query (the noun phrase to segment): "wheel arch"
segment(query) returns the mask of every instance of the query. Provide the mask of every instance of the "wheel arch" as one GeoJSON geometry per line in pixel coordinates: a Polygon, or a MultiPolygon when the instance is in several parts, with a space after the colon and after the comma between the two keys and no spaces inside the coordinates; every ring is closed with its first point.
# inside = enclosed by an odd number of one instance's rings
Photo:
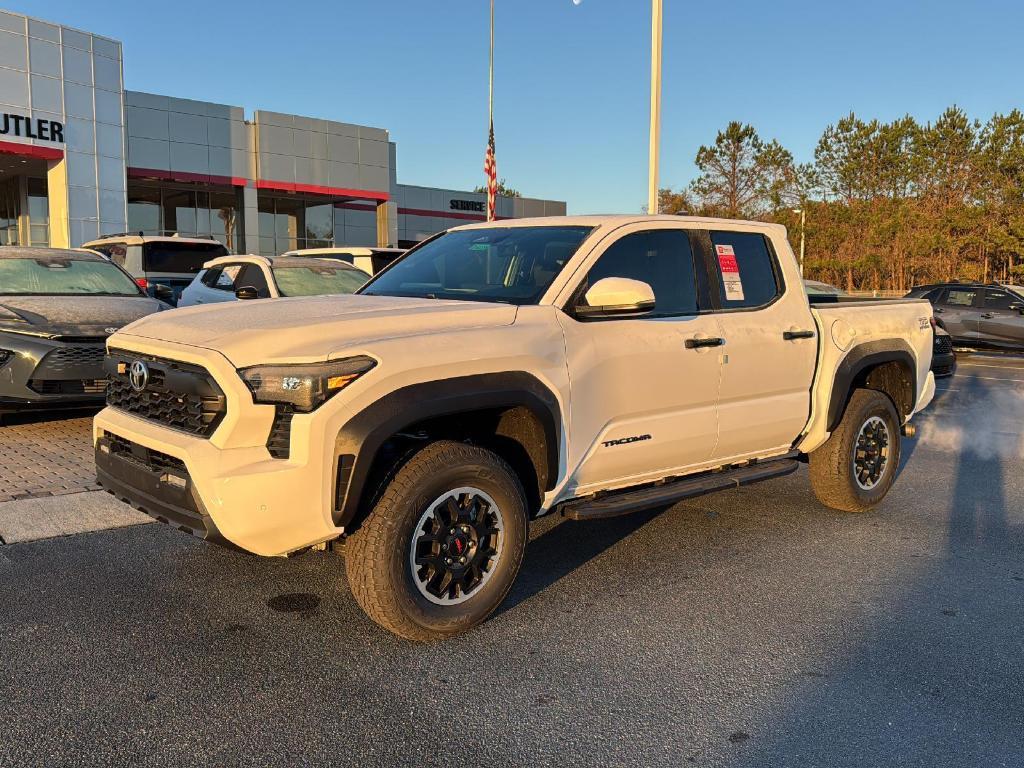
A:
{"type": "Polygon", "coordinates": [[[495,451],[513,466],[534,503],[558,481],[562,432],[561,408],[553,392],[531,373],[517,371],[476,375],[416,384],[393,391],[351,418],[341,429],[335,441],[334,522],[347,530],[368,513],[375,492],[412,450],[427,440],[441,438],[468,438],[495,451]]]}
{"type": "Polygon", "coordinates": [[[884,393],[892,400],[901,421],[912,411],[917,391],[917,372],[916,361],[913,351],[905,341],[898,339],[892,339],[865,343],[854,347],[843,359],[837,368],[830,397],[827,418],[827,431],[832,432],[836,428],[854,391],[859,388],[872,389],[884,393]]]}

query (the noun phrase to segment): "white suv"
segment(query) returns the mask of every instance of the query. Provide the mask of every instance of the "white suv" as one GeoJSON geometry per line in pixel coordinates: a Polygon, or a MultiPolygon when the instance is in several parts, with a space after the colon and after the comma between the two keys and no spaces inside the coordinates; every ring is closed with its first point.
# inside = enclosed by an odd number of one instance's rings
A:
{"type": "Polygon", "coordinates": [[[314,248],[287,251],[284,256],[303,256],[338,260],[352,264],[371,275],[375,275],[405,253],[405,249],[380,247],[343,246],[314,248]]]}
{"type": "Polygon", "coordinates": [[[369,274],[349,264],[333,260],[303,257],[268,257],[252,255],[222,257],[207,262],[188,287],[182,292],[178,305],[182,307],[246,299],[254,299],[353,293],[369,280],[369,274]]]}

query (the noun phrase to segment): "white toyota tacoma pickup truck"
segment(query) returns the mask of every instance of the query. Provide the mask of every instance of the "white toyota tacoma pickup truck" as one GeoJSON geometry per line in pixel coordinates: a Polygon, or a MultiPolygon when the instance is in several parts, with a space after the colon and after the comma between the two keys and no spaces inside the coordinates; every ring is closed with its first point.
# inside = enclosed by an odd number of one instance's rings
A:
{"type": "Polygon", "coordinates": [[[824,506],[850,512],[865,511],[883,500],[898,472],[901,436],[913,433],[907,422],[933,397],[931,307],[923,300],[809,302],[783,226],[689,217],[581,216],[512,221],[456,228],[422,243],[369,282],[358,295],[252,301],[158,313],[127,326],[108,340],[108,407],[95,418],[94,437],[99,483],[117,496],[164,522],[200,537],[266,556],[284,555],[344,540],[345,567],[355,598],[373,620],[405,638],[426,640],[462,632],[484,620],[504,600],[522,563],[529,519],[551,512],[579,520],[623,514],[787,474],[807,461],[811,486],[824,506]]]}

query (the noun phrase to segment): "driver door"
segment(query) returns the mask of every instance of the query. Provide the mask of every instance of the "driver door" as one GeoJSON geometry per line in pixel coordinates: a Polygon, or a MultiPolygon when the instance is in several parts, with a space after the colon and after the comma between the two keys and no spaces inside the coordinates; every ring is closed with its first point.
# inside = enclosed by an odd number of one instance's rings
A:
{"type": "Polygon", "coordinates": [[[618,237],[590,262],[564,313],[558,315],[564,329],[571,394],[570,432],[568,463],[571,478],[565,491],[580,496],[598,489],[632,485],[701,467],[709,462],[716,446],[718,426],[717,404],[722,360],[717,346],[693,346],[692,340],[712,341],[721,337],[718,322],[714,314],[703,314],[706,278],[698,279],[693,248],[687,230],[647,225],[618,237]],[[655,295],[655,310],[636,317],[609,317],[583,320],[572,312],[590,286],[605,277],[623,277],[648,283],[655,295]]]}

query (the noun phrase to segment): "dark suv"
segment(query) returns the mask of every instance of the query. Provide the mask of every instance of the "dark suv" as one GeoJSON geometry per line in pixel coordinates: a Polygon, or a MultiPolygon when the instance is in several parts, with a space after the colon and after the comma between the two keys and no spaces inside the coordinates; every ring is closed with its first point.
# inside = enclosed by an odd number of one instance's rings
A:
{"type": "Polygon", "coordinates": [[[959,345],[1000,349],[1024,349],[1024,287],[1008,285],[959,282],[914,286],[907,295],[908,298],[927,298],[933,306],[936,322],[953,337],[954,343],[959,345]]]}

